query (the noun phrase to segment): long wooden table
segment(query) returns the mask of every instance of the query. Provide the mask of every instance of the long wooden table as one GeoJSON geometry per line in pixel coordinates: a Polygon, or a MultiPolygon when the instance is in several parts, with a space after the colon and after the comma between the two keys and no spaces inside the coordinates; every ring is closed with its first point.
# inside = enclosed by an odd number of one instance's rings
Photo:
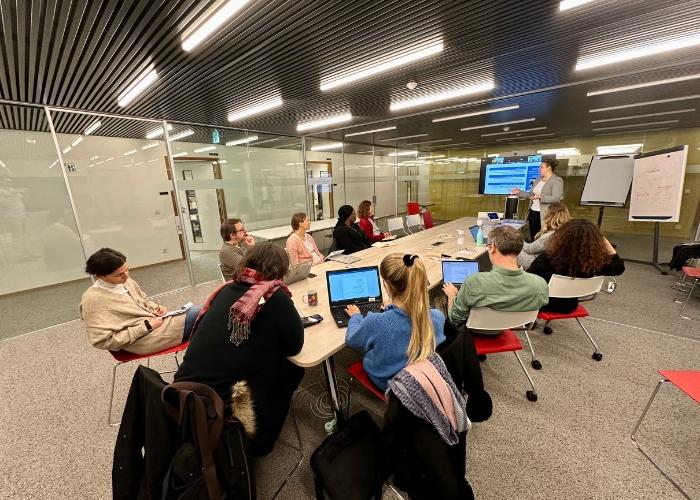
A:
{"type": "Polygon", "coordinates": [[[330,313],[325,271],[339,269],[372,266],[378,266],[386,255],[397,252],[418,255],[426,269],[430,288],[440,285],[442,279],[441,254],[455,257],[457,253],[456,230],[463,230],[465,246],[470,252],[467,258],[476,260],[486,252],[484,247],[477,248],[468,229],[477,222],[475,217],[465,217],[392,241],[388,247],[374,247],[352,254],[362,260],[350,265],[329,261],[313,266],[311,272],[317,276],[289,285],[293,300],[300,313],[305,316],[320,314],[325,318],[321,323],[305,329],[304,345],[300,353],[288,359],[299,366],[310,367],[323,363],[329,390],[338,421],[342,420],[333,360],[333,355],[344,347],[346,328],[338,328],[330,313]],[[318,306],[309,306],[301,300],[308,290],[315,290],[318,295],[318,306]],[[437,242],[443,242],[437,246],[432,245],[437,242]]]}

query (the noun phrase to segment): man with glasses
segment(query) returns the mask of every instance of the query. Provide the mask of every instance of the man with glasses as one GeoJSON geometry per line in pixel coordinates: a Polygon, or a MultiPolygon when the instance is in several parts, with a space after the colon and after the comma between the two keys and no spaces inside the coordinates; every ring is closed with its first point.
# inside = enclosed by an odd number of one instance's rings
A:
{"type": "Polygon", "coordinates": [[[219,253],[220,265],[221,271],[226,281],[230,281],[238,264],[251,246],[255,246],[255,242],[253,237],[247,234],[245,227],[241,220],[237,218],[225,220],[221,225],[220,231],[223,243],[219,253]]]}
{"type": "Polygon", "coordinates": [[[536,310],[548,303],[548,286],[544,279],[526,272],[517,264],[517,257],[525,244],[520,232],[512,227],[500,226],[491,230],[488,237],[489,241],[487,247],[489,258],[493,266],[491,271],[475,273],[467,277],[459,290],[450,283],[443,285],[443,289],[448,299],[449,320],[458,327],[466,322],[472,307],[487,307],[498,310],[511,311],[529,311],[536,310]]]}

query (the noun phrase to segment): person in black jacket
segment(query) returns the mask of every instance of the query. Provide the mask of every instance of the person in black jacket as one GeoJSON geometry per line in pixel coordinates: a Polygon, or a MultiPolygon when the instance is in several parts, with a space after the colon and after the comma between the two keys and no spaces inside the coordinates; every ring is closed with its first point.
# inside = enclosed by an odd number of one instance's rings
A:
{"type": "Polygon", "coordinates": [[[256,432],[251,441],[251,454],[255,456],[265,455],[271,451],[280,433],[288,412],[292,396],[304,376],[304,370],[286,359],[300,352],[304,337],[302,322],[291,299],[291,294],[282,280],[289,267],[289,261],[284,249],[268,242],[251,247],[235,272],[233,281],[223,284],[207,301],[204,312],[198,320],[182,364],[175,375],[175,381],[192,381],[209,385],[220,395],[225,404],[230,405],[233,385],[241,381],[246,381],[255,415],[256,432]]]}
{"type": "Polygon", "coordinates": [[[338,221],[333,231],[334,243],[334,247],[338,250],[344,250],[346,255],[371,247],[371,244],[363,230],[355,223],[356,219],[356,214],[354,208],[349,205],[342,205],[338,211],[338,221]]]}
{"type": "MultiPolygon", "coordinates": [[[[601,233],[596,224],[584,219],[573,219],[560,226],[549,241],[547,249],[534,260],[527,272],[540,276],[548,282],[553,274],[579,278],[588,278],[596,276],[617,276],[622,274],[625,269],[624,262],[610,243],[601,233]]],[[[542,310],[567,314],[575,310],[578,306],[578,298],[550,298],[549,303],[540,309],[542,310]]]]}

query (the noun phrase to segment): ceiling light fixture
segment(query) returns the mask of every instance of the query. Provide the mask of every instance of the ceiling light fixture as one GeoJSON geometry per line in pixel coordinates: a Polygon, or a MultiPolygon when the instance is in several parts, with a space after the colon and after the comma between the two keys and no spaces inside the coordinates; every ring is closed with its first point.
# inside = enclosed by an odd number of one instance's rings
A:
{"type": "Polygon", "coordinates": [[[343,135],[346,137],[355,136],[374,133],[385,131],[394,130],[398,127],[395,126],[390,126],[390,127],[368,130],[359,132],[355,132],[343,135]]]}
{"type": "Polygon", "coordinates": [[[445,155],[434,155],[430,156],[421,156],[417,157],[417,159],[422,160],[428,159],[430,160],[434,159],[445,158],[445,155]]]}
{"type": "Polygon", "coordinates": [[[192,50],[204,40],[217,30],[237,12],[251,0],[230,0],[224,4],[221,8],[217,10],[205,19],[200,19],[196,22],[200,25],[182,40],[182,49],[188,52],[192,50]]]}
{"type": "Polygon", "coordinates": [[[141,150],[146,150],[157,146],[160,144],[157,142],[152,142],[141,147],[141,150]]]}
{"type": "Polygon", "coordinates": [[[597,154],[601,155],[608,154],[630,154],[635,153],[640,150],[643,144],[640,143],[636,144],[624,144],[620,145],[600,146],[596,147],[597,154]]]}
{"type": "Polygon", "coordinates": [[[544,133],[542,134],[537,134],[521,136],[516,136],[504,138],[499,138],[495,140],[497,141],[509,141],[534,138],[552,136],[556,134],[554,133],[544,133]]]}
{"type": "Polygon", "coordinates": [[[349,73],[344,76],[333,76],[322,80],[319,88],[323,91],[330,90],[347,84],[356,81],[370,77],[416,61],[442,52],[444,49],[444,44],[439,42],[417,50],[408,51],[404,51],[403,55],[397,54],[391,54],[385,55],[382,59],[387,60],[385,62],[371,66],[349,73]]]}
{"type": "Polygon", "coordinates": [[[351,121],[353,117],[351,113],[343,113],[343,114],[332,116],[325,118],[313,121],[306,122],[302,122],[297,124],[297,131],[303,131],[323,127],[328,125],[332,125],[346,122],[351,121]]]}
{"type": "Polygon", "coordinates": [[[337,149],[342,148],[343,144],[344,143],[337,142],[335,143],[329,143],[324,145],[320,145],[314,146],[310,148],[310,151],[322,151],[330,149],[337,149]]]}
{"type": "Polygon", "coordinates": [[[492,90],[496,87],[494,83],[491,79],[490,81],[479,84],[462,87],[453,90],[427,95],[412,99],[392,101],[390,107],[390,111],[397,111],[409,108],[438,102],[492,90]]]}
{"type": "Polygon", "coordinates": [[[72,150],[72,148],[73,147],[69,146],[62,150],[64,151],[61,151],[65,154],[72,150]]]}
{"type": "Polygon", "coordinates": [[[480,135],[483,137],[502,135],[512,134],[524,132],[543,130],[547,129],[546,125],[541,127],[537,127],[517,130],[510,130],[502,132],[482,134],[480,135]]]}
{"type": "Polygon", "coordinates": [[[529,118],[525,119],[503,122],[484,125],[475,126],[463,128],[459,129],[462,131],[474,130],[479,129],[507,125],[519,123],[530,122],[535,120],[535,118],[529,118]]]}
{"type": "Polygon", "coordinates": [[[649,105],[662,104],[672,102],[676,102],[686,100],[696,99],[700,98],[700,94],[671,98],[627,104],[602,108],[589,109],[589,113],[601,112],[642,106],[649,105]]]}
{"type": "Polygon", "coordinates": [[[185,151],[186,152],[181,152],[173,154],[172,157],[175,158],[185,156],[189,154],[189,153],[185,151]]]}
{"type": "Polygon", "coordinates": [[[194,131],[190,129],[185,130],[177,133],[169,137],[170,142],[175,141],[194,135],[194,131]]]}
{"type": "Polygon", "coordinates": [[[676,119],[677,120],[671,120],[651,122],[646,123],[634,124],[622,125],[607,127],[593,128],[592,131],[599,131],[616,129],[625,128],[629,128],[645,126],[665,124],[676,123],[680,121],[676,119]]]}
{"type": "Polygon", "coordinates": [[[230,141],[226,142],[226,146],[232,146],[244,144],[255,141],[258,139],[258,135],[253,135],[244,138],[230,141]]]}
{"type": "Polygon", "coordinates": [[[559,4],[560,11],[564,11],[589,3],[594,0],[562,0],[559,4]]]}
{"type": "Polygon", "coordinates": [[[593,96],[624,91],[631,90],[653,86],[680,82],[700,78],[700,74],[694,74],[685,76],[661,80],[644,83],[625,86],[602,90],[587,92],[586,96],[593,96]]]}
{"type": "Polygon", "coordinates": [[[406,156],[411,156],[416,155],[419,153],[416,151],[407,150],[403,151],[399,151],[393,152],[388,155],[389,157],[406,156]]]}
{"type": "Polygon", "coordinates": [[[656,116],[660,116],[672,114],[694,112],[695,108],[686,109],[671,111],[655,113],[636,115],[627,116],[623,117],[613,118],[594,120],[591,121],[592,124],[597,123],[602,123],[616,121],[633,119],[651,117],[656,116]]]}
{"type": "Polygon", "coordinates": [[[594,135],[598,136],[623,135],[624,134],[644,133],[654,131],[658,131],[669,130],[671,127],[657,127],[659,128],[654,128],[639,130],[626,131],[616,132],[609,132],[596,134],[594,135]]]}
{"type": "Polygon", "coordinates": [[[548,155],[565,156],[576,156],[580,155],[579,149],[571,147],[569,148],[562,148],[546,149],[542,149],[537,151],[538,154],[548,155]]]}
{"type": "Polygon", "coordinates": [[[138,151],[135,149],[133,149],[128,151],[122,154],[125,156],[128,156],[136,153],[138,151]]]}
{"type": "Polygon", "coordinates": [[[700,45],[700,33],[671,40],[661,41],[654,43],[646,44],[642,47],[624,49],[620,51],[610,53],[596,54],[579,58],[574,70],[582,70],[589,69],[611,64],[645,57],[700,45]]]}
{"type": "Polygon", "coordinates": [[[94,122],[84,130],[84,135],[89,135],[96,131],[101,125],[101,121],[98,120],[94,122]]]}
{"type": "Polygon", "coordinates": [[[216,150],[216,146],[205,146],[207,147],[198,148],[193,150],[195,154],[196,153],[199,153],[216,150]]]}
{"type": "Polygon", "coordinates": [[[251,107],[242,109],[238,111],[231,112],[228,116],[228,121],[232,122],[240,120],[247,117],[262,113],[269,110],[279,107],[283,105],[283,100],[280,98],[276,98],[256,106],[251,107]]]}
{"type": "MultiPolygon", "coordinates": [[[[151,131],[147,133],[145,137],[148,139],[154,139],[162,135],[163,135],[164,131],[162,127],[151,131]]],[[[170,131],[173,129],[172,125],[168,124],[167,126],[167,130],[170,131]]]]}
{"type": "Polygon", "coordinates": [[[441,139],[437,140],[425,141],[411,143],[407,143],[407,145],[415,145],[428,144],[440,142],[447,142],[452,141],[451,137],[450,139],[441,139]]]}
{"type": "Polygon", "coordinates": [[[432,122],[434,123],[452,120],[475,116],[506,111],[511,110],[519,109],[519,105],[515,105],[507,106],[499,108],[489,109],[491,110],[485,110],[468,113],[457,115],[440,118],[433,119],[432,122]]]}
{"type": "Polygon", "coordinates": [[[121,108],[126,106],[156,81],[158,75],[155,69],[155,65],[151,64],[145,71],[140,74],[137,78],[123,93],[118,96],[118,104],[121,108]]]}
{"type": "Polygon", "coordinates": [[[81,143],[83,140],[83,136],[81,135],[79,135],[71,144],[72,147],[74,147],[81,143]]]}
{"type": "Polygon", "coordinates": [[[385,142],[390,141],[394,141],[419,137],[424,137],[430,135],[426,133],[422,133],[424,134],[420,134],[410,135],[406,136],[394,137],[379,139],[379,141],[385,142]]]}

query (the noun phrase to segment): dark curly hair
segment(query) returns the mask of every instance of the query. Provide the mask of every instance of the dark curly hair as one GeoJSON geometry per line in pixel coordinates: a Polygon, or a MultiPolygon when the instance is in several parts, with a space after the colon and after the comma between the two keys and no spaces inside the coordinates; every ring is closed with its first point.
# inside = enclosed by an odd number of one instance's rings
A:
{"type": "Polygon", "coordinates": [[[597,226],[593,223],[584,219],[572,219],[559,227],[551,238],[546,251],[553,268],[557,274],[573,277],[593,276],[611,259],[605,248],[604,238],[597,226]]]}

